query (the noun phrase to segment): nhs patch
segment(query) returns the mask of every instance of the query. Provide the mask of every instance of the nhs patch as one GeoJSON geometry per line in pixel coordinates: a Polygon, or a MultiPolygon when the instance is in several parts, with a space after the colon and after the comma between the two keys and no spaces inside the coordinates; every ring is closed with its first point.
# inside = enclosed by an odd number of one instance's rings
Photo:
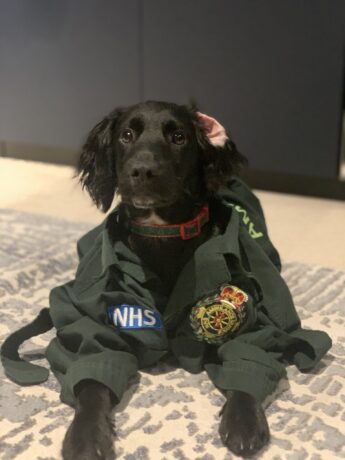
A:
{"type": "Polygon", "coordinates": [[[107,312],[108,318],[111,324],[115,326],[120,329],[151,328],[157,329],[161,329],[163,325],[162,320],[159,313],[138,305],[134,305],[120,304],[122,305],[110,306],[108,307],[107,312]]]}

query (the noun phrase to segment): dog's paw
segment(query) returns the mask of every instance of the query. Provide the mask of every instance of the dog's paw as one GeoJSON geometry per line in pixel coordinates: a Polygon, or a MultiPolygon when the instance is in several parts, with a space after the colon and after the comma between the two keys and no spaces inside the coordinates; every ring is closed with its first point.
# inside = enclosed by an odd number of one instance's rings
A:
{"type": "Polygon", "coordinates": [[[62,453],[63,460],[115,460],[114,443],[114,439],[115,435],[113,423],[108,417],[96,417],[96,419],[86,419],[81,412],[76,415],[66,434],[63,442],[62,453]]]}
{"type": "Polygon", "coordinates": [[[236,455],[244,457],[249,457],[254,455],[268,443],[270,435],[266,417],[263,409],[260,403],[256,401],[254,397],[246,393],[237,391],[232,391],[227,393],[227,401],[224,406],[221,413],[222,417],[219,430],[220,437],[224,445],[236,455]]]}

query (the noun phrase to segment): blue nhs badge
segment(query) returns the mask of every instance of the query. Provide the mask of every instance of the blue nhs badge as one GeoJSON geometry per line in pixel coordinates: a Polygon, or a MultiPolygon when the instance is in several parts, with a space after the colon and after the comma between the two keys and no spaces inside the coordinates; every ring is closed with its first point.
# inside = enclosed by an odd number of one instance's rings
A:
{"type": "Polygon", "coordinates": [[[107,312],[110,323],[120,329],[132,329],[147,328],[162,329],[162,320],[159,313],[138,305],[134,305],[120,304],[122,305],[110,306],[108,307],[107,312]]]}

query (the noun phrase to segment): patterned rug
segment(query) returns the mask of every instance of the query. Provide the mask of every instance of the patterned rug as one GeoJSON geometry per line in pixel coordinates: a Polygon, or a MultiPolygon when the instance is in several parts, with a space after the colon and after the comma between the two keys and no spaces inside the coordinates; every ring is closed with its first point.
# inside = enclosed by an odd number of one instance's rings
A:
{"type": "MultiPolygon", "coordinates": [[[[325,460],[345,458],[345,336],[344,332],[345,310],[345,273],[326,268],[290,262],[284,264],[283,275],[291,290],[304,327],[325,330],[333,339],[333,347],[314,372],[302,375],[293,365],[288,368],[289,381],[282,381],[278,391],[265,404],[271,431],[271,444],[256,458],[274,460],[325,460]]],[[[192,375],[167,363],[141,373],[127,392],[125,397],[114,413],[118,436],[115,444],[118,459],[129,460],[227,460],[234,458],[221,444],[218,434],[219,412],[225,400],[209,381],[205,373],[192,375]]],[[[31,320],[41,308],[47,306],[49,292],[51,288],[72,278],[77,264],[76,240],[91,227],[88,225],[7,210],[0,210],[0,343],[12,331],[31,320]]],[[[66,428],[71,422],[73,410],[59,401],[59,386],[53,375],[42,385],[21,387],[7,380],[0,365],[0,460],[60,460],[60,447],[66,428]]],[[[26,359],[48,366],[43,357],[44,349],[53,335],[52,331],[24,344],[21,350],[26,359]]]]}

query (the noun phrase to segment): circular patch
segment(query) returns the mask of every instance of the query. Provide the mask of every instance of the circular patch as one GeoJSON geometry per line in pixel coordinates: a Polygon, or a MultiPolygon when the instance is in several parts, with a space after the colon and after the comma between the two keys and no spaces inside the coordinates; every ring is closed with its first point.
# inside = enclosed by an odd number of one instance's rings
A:
{"type": "Polygon", "coordinates": [[[221,344],[240,328],[246,318],[246,310],[245,303],[248,299],[247,293],[234,286],[226,285],[221,287],[220,294],[213,295],[199,301],[191,310],[190,319],[192,327],[198,339],[213,344],[221,344]]]}

